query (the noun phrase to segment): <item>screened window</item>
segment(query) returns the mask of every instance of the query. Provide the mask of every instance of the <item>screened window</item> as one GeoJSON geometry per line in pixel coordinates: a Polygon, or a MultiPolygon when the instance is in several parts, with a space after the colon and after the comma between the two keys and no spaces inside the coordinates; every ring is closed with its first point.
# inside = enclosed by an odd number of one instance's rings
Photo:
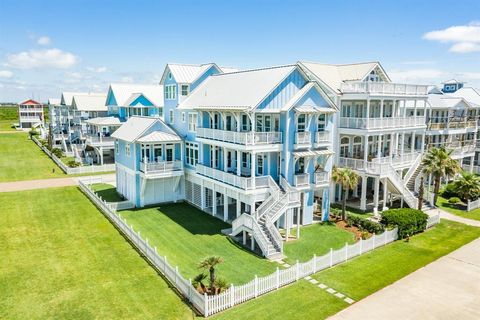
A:
{"type": "Polygon", "coordinates": [[[305,130],[305,128],[306,118],[304,114],[300,114],[298,117],[297,124],[297,128],[298,132],[304,132],[305,130]]]}
{"type": "Polygon", "coordinates": [[[321,132],[324,131],[325,131],[326,121],[326,115],[324,114],[320,114],[318,117],[317,131],[321,132]]]}
{"type": "Polygon", "coordinates": [[[129,157],[131,153],[130,152],[130,143],[127,143],[125,147],[125,152],[127,154],[125,155],[129,157]]]}
{"type": "Polygon", "coordinates": [[[175,111],[171,110],[169,112],[170,123],[173,124],[174,122],[174,112],[175,111]]]}
{"type": "Polygon", "coordinates": [[[176,99],[176,85],[165,85],[164,87],[164,91],[165,99],[169,100],[173,100],[176,99]]]}
{"type": "Polygon", "coordinates": [[[189,113],[188,117],[189,119],[188,130],[192,132],[194,132],[196,131],[197,123],[197,114],[195,113],[189,113]]]}
{"type": "Polygon", "coordinates": [[[186,142],[185,144],[186,152],[186,161],[188,165],[195,166],[198,162],[198,144],[190,142],[186,142]]]}
{"type": "Polygon", "coordinates": [[[182,85],[181,88],[181,92],[182,96],[187,96],[189,93],[189,85],[182,85]]]}

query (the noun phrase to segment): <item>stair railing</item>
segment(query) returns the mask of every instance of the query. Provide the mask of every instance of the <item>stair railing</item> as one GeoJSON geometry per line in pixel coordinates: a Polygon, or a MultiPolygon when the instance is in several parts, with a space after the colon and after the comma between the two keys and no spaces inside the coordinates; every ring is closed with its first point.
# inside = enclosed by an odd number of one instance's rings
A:
{"type": "Polygon", "coordinates": [[[418,200],[413,194],[405,185],[403,180],[402,179],[396,172],[394,168],[390,165],[389,171],[387,176],[398,190],[400,191],[407,203],[411,208],[417,208],[418,202],[418,200]]]}
{"type": "Polygon", "coordinates": [[[407,172],[403,180],[405,184],[408,184],[409,180],[410,180],[417,170],[419,165],[421,164],[422,158],[422,154],[419,154],[416,159],[415,161],[407,172]]]}

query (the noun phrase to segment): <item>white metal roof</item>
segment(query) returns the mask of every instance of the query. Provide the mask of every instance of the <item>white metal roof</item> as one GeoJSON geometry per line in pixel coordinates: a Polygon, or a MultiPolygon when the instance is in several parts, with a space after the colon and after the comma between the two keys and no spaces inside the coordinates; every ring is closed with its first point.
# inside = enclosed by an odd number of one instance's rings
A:
{"type": "Polygon", "coordinates": [[[231,67],[219,66],[220,70],[224,73],[228,73],[242,71],[239,69],[231,67]]]}
{"type": "Polygon", "coordinates": [[[470,107],[471,105],[464,99],[460,97],[453,97],[448,95],[442,94],[430,94],[428,95],[428,99],[427,101],[431,108],[436,109],[447,109],[458,108],[456,109],[467,107],[465,106],[470,107]]]}
{"type": "Polygon", "coordinates": [[[61,102],[59,102],[63,105],[71,106],[72,104],[73,96],[87,95],[90,93],[84,92],[62,92],[61,97],[61,102]]]}
{"type": "Polygon", "coordinates": [[[325,107],[311,106],[304,105],[295,107],[295,111],[296,110],[303,113],[321,113],[319,112],[328,113],[332,113],[336,112],[336,107],[333,102],[315,82],[309,82],[301,89],[282,107],[282,111],[286,111],[291,109],[310,89],[315,88],[317,89],[320,95],[324,98],[327,103],[325,107]],[[335,107],[335,109],[330,107],[330,104],[335,107]]]}
{"type": "Polygon", "coordinates": [[[48,100],[48,104],[51,105],[59,105],[61,103],[61,99],[55,98],[49,98],[48,100]]]}
{"type": "Polygon", "coordinates": [[[334,153],[334,152],[328,149],[325,149],[321,150],[313,150],[297,151],[293,153],[294,155],[294,157],[312,157],[324,155],[328,156],[329,155],[333,155],[334,153]]]}
{"type": "Polygon", "coordinates": [[[208,78],[197,87],[179,106],[180,109],[222,108],[243,109],[256,107],[282,80],[296,68],[296,65],[283,66],[230,73],[213,75],[208,78]]]}
{"type": "Polygon", "coordinates": [[[178,135],[174,134],[167,133],[162,131],[154,131],[136,140],[139,142],[144,143],[165,142],[175,142],[182,141],[182,140],[178,135]]]}
{"type": "Polygon", "coordinates": [[[86,120],[85,122],[92,125],[101,126],[119,126],[122,124],[120,120],[121,119],[119,119],[115,117],[96,117],[98,118],[94,118],[86,120]]]}
{"type": "Polygon", "coordinates": [[[129,142],[134,142],[141,138],[151,136],[147,139],[161,138],[159,136],[155,137],[150,135],[150,133],[146,134],[147,130],[151,128],[157,122],[162,124],[162,128],[166,129],[163,131],[156,130],[155,132],[161,132],[175,136],[180,139],[176,132],[166,124],[158,117],[151,117],[133,116],[128,119],[123,125],[112,134],[112,137],[129,142]]]}
{"type": "Polygon", "coordinates": [[[377,66],[382,72],[386,81],[390,81],[386,73],[378,62],[370,62],[351,64],[335,65],[301,61],[300,64],[306,68],[324,83],[333,91],[338,93],[341,92],[341,84],[346,81],[361,81],[377,66]]]}
{"type": "Polygon", "coordinates": [[[107,95],[105,94],[92,94],[88,95],[74,95],[72,101],[72,106],[79,111],[107,111],[107,108],[105,104],[107,95]]]}
{"type": "Polygon", "coordinates": [[[461,83],[465,83],[464,81],[460,81],[456,79],[451,79],[449,80],[448,80],[444,82],[441,83],[444,84],[454,84],[461,83]]]}
{"type": "Polygon", "coordinates": [[[163,86],[159,85],[137,84],[114,83],[110,85],[110,89],[112,92],[116,100],[118,106],[126,106],[126,103],[133,94],[142,94],[157,107],[163,107],[163,101],[164,103],[163,94],[163,86]]]}
{"type": "Polygon", "coordinates": [[[211,67],[216,65],[213,63],[204,64],[200,65],[184,64],[176,64],[172,63],[167,65],[167,66],[175,79],[177,83],[192,83],[211,67]]]}
{"type": "Polygon", "coordinates": [[[470,103],[475,105],[476,107],[480,107],[480,90],[470,87],[464,87],[452,93],[447,93],[446,95],[459,98],[463,98],[464,99],[470,103]]]}

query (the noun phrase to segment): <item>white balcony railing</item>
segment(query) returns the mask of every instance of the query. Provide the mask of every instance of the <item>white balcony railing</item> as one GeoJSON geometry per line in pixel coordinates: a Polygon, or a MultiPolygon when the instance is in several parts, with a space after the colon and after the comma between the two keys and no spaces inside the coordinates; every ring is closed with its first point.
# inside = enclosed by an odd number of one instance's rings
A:
{"type": "Polygon", "coordinates": [[[295,174],[294,177],[294,186],[297,187],[302,187],[309,186],[310,182],[310,177],[309,173],[305,173],[301,174],[295,174]]]}
{"type": "Polygon", "coordinates": [[[421,116],[414,117],[395,117],[373,118],[360,118],[340,117],[340,127],[346,128],[367,129],[384,129],[406,127],[412,127],[425,126],[425,117],[421,116]]]}
{"type": "Polygon", "coordinates": [[[146,175],[153,174],[151,175],[165,174],[170,173],[175,171],[179,171],[183,170],[183,166],[182,161],[178,160],[173,161],[150,162],[141,161],[140,164],[140,171],[145,173],[146,175]]]}
{"type": "Polygon", "coordinates": [[[40,117],[38,116],[20,116],[19,119],[19,121],[42,121],[40,117]]]}
{"type": "Polygon", "coordinates": [[[196,137],[201,138],[215,140],[232,143],[246,145],[271,144],[278,144],[282,143],[282,132],[240,132],[223,130],[207,128],[197,128],[196,137]]]}
{"type": "Polygon", "coordinates": [[[295,144],[300,145],[310,144],[311,142],[311,132],[307,131],[303,132],[296,132],[295,135],[295,144]]]}
{"type": "Polygon", "coordinates": [[[405,165],[411,163],[412,163],[417,159],[419,154],[418,152],[413,152],[415,153],[411,153],[399,154],[386,157],[376,158],[372,159],[371,161],[375,163],[390,163],[395,166],[396,165],[405,165]]]}
{"type": "Polygon", "coordinates": [[[99,145],[104,146],[113,146],[114,142],[114,138],[112,137],[94,136],[90,135],[86,135],[86,143],[93,146],[99,145]]]}
{"type": "Polygon", "coordinates": [[[327,143],[331,141],[331,137],[330,132],[326,131],[320,131],[316,133],[316,139],[315,141],[317,144],[322,143],[327,143]]]}
{"type": "Polygon", "coordinates": [[[328,184],[330,180],[329,173],[325,171],[321,171],[323,172],[315,172],[315,176],[314,177],[315,181],[315,185],[317,185],[328,184]]]}
{"type": "Polygon", "coordinates": [[[477,126],[477,121],[473,120],[467,120],[463,121],[455,121],[435,122],[431,122],[428,124],[428,128],[432,130],[453,129],[474,128],[477,126]]]}
{"type": "Polygon", "coordinates": [[[357,159],[339,157],[339,167],[345,167],[360,171],[364,171],[371,174],[380,175],[384,174],[389,171],[390,163],[379,163],[368,161],[361,159],[357,159]]]}
{"type": "Polygon", "coordinates": [[[362,81],[360,82],[350,82],[342,83],[341,89],[343,93],[364,93],[380,95],[409,95],[414,96],[423,95],[427,95],[428,91],[428,85],[419,85],[405,84],[382,82],[366,82],[362,81]]]}
{"type": "Polygon", "coordinates": [[[269,176],[249,177],[244,177],[217,169],[205,166],[206,165],[198,164],[197,163],[196,168],[197,173],[202,175],[235,187],[245,190],[250,190],[260,188],[265,188],[269,187],[269,176]]]}

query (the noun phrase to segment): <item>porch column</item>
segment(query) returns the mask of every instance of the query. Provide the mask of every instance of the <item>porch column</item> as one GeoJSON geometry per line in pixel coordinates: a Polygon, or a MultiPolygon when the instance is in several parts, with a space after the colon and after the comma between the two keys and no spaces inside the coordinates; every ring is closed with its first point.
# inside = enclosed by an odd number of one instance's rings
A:
{"type": "Polygon", "coordinates": [[[201,191],[201,210],[204,211],[205,211],[205,188],[202,182],[201,191]]]}
{"type": "Polygon", "coordinates": [[[360,209],[364,211],[366,211],[367,193],[367,183],[368,177],[363,175],[362,180],[361,196],[360,201],[360,209]]]}
{"type": "Polygon", "coordinates": [[[383,119],[384,103],[384,101],[382,98],[380,101],[380,119],[383,119]]]}
{"type": "Polygon", "coordinates": [[[412,134],[411,150],[411,153],[414,153],[415,151],[415,131],[413,131],[412,134]]]}
{"type": "Polygon", "coordinates": [[[236,166],[237,172],[237,176],[240,176],[241,174],[241,152],[238,150],[236,150],[236,159],[237,161],[236,166]]]}
{"type": "Polygon", "coordinates": [[[246,245],[246,231],[242,231],[242,244],[245,245],[246,245]]]}
{"type": "Polygon", "coordinates": [[[370,98],[367,98],[366,111],[366,117],[364,117],[368,119],[370,116],[370,98]]]}
{"type": "Polygon", "coordinates": [[[225,223],[228,219],[228,196],[225,194],[223,194],[223,198],[224,202],[223,207],[223,221],[225,221],[225,223]]]}
{"type": "Polygon", "coordinates": [[[100,160],[100,164],[103,165],[104,163],[103,148],[104,147],[99,147],[100,160]]]}
{"type": "Polygon", "coordinates": [[[253,234],[251,234],[251,250],[254,251],[255,247],[255,240],[253,236],[253,234]]]}
{"type": "Polygon", "coordinates": [[[377,142],[377,158],[381,158],[381,147],[382,139],[382,135],[378,135],[377,138],[378,139],[377,142]]]}
{"type": "Polygon", "coordinates": [[[474,162],[475,156],[472,156],[470,159],[469,172],[472,173],[473,173],[474,166],[474,162]]]}
{"type": "Polygon", "coordinates": [[[209,146],[212,148],[212,152],[211,167],[216,169],[216,146],[213,145],[209,146]]]}
{"type": "Polygon", "coordinates": [[[387,206],[387,197],[388,193],[387,182],[387,178],[385,177],[382,182],[383,186],[383,206],[382,211],[384,211],[388,209],[387,206]]]}
{"type": "Polygon", "coordinates": [[[290,232],[289,215],[289,213],[291,209],[287,209],[284,215],[285,217],[285,222],[286,236],[285,241],[287,241],[289,240],[290,232]]]}
{"type": "Polygon", "coordinates": [[[368,143],[369,137],[370,136],[366,135],[364,137],[364,160],[365,162],[368,161],[368,143]]]}
{"type": "Polygon", "coordinates": [[[404,131],[403,133],[402,131],[401,137],[402,137],[401,141],[400,150],[400,154],[403,155],[404,153],[405,136],[405,135],[404,131]]]}
{"type": "Polygon", "coordinates": [[[424,153],[425,145],[425,132],[423,132],[422,135],[421,147],[421,151],[422,155],[424,153]]]}
{"type": "Polygon", "coordinates": [[[300,237],[300,208],[297,208],[297,228],[296,239],[299,239],[300,237]]]}
{"type": "Polygon", "coordinates": [[[213,184],[212,189],[213,193],[212,200],[213,206],[212,211],[212,215],[215,216],[216,216],[217,212],[217,201],[215,184],[213,184]]]}
{"type": "Polygon", "coordinates": [[[379,189],[380,179],[379,177],[375,177],[374,192],[374,213],[375,215],[378,211],[379,195],[379,189]]]}
{"type": "MultiPolygon", "coordinates": [[[[183,166],[184,160],[184,145],[182,141],[180,144],[180,161],[182,166],[183,166]]],[[[150,153],[151,156],[153,154],[151,150],[150,153]]],[[[175,158],[172,159],[175,161],[175,158]]]]}
{"type": "Polygon", "coordinates": [[[256,183],[255,175],[256,177],[255,173],[256,155],[256,153],[255,152],[251,152],[251,159],[250,163],[252,187],[252,189],[255,189],[255,181],[256,183]]]}
{"type": "Polygon", "coordinates": [[[223,147],[222,150],[223,148],[223,170],[224,172],[228,172],[228,162],[227,160],[228,156],[228,152],[227,148],[223,147]]]}
{"type": "Polygon", "coordinates": [[[237,196],[236,203],[236,217],[238,218],[241,214],[241,202],[239,198],[237,196]]]}

